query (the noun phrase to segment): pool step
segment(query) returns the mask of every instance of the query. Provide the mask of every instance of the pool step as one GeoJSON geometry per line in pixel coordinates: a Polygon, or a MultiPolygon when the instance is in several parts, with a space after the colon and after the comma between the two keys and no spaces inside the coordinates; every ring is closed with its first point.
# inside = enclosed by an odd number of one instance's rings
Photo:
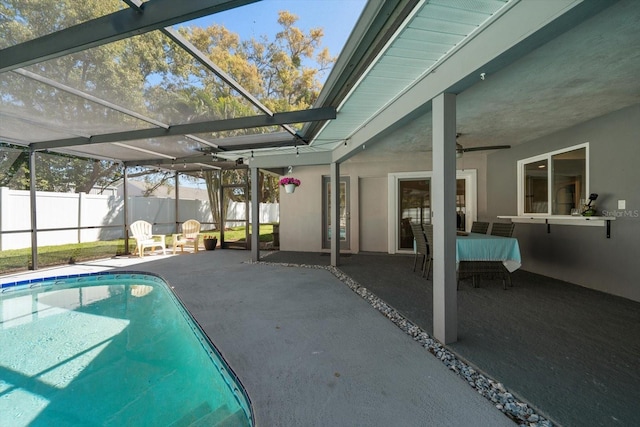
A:
{"type": "Polygon", "coordinates": [[[243,411],[239,410],[234,413],[230,413],[228,405],[219,406],[214,412],[208,402],[204,402],[175,422],[170,425],[170,427],[209,427],[213,426],[220,427],[228,427],[249,426],[243,411]]]}
{"type": "Polygon", "coordinates": [[[203,417],[211,413],[212,409],[208,402],[205,401],[186,414],[181,418],[175,422],[169,425],[172,427],[186,427],[194,425],[197,425],[196,422],[203,417]]]}
{"type": "Polygon", "coordinates": [[[242,409],[238,410],[216,424],[214,425],[217,427],[250,427],[251,425],[242,409]]]}
{"type": "Polygon", "coordinates": [[[228,406],[224,405],[216,410],[207,414],[190,425],[190,427],[237,427],[247,425],[246,423],[239,422],[236,414],[230,413],[228,406]]]}

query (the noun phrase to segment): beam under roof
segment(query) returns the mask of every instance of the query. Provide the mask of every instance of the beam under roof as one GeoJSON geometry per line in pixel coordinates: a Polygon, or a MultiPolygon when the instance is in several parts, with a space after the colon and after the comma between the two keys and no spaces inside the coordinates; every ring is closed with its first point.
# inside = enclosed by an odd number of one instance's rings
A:
{"type": "Polygon", "coordinates": [[[173,25],[255,2],[256,0],[192,0],[186,1],[164,0],[149,0],[143,4],[142,12],[129,8],[107,15],[16,45],[0,50],[0,73],[84,50],[173,25]]]}
{"type": "Polygon", "coordinates": [[[320,152],[313,152],[305,153],[300,155],[290,154],[256,156],[251,163],[251,167],[255,167],[263,169],[268,168],[279,168],[287,166],[304,166],[329,165],[332,161],[332,153],[329,151],[324,151],[320,152]]]}
{"type": "Polygon", "coordinates": [[[336,119],[336,110],[333,106],[320,108],[280,113],[276,113],[272,116],[263,115],[237,118],[176,125],[165,128],[153,128],[95,135],[90,137],[79,137],[37,142],[29,145],[35,151],[91,144],[120,142],[151,138],[158,138],[172,136],[181,136],[189,134],[216,132],[250,128],[316,121],[336,119]]]}

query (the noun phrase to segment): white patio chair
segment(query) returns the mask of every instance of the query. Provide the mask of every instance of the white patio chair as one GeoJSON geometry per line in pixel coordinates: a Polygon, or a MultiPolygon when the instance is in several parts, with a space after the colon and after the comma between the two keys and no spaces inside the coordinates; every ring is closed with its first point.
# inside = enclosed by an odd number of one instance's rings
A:
{"type": "Polygon", "coordinates": [[[136,251],[140,257],[143,257],[144,248],[152,248],[159,247],[162,249],[163,255],[166,255],[165,235],[156,235],[152,234],[152,224],[146,221],[140,220],[133,223],[128,227],[132,235],[136,240],[136,251]]]}
{"type": "Polygon", "coordinates": [[[194,254],[198,252],[201,224],[197,220],[191,219],[186,221],[182,225],[182,233],[173,234],[173,254],[177,253],[176,252],[176,248],[178,245],[181,249],[183,253],[185,244],[189,244],[193,245],[194,249],[194,254]]]}

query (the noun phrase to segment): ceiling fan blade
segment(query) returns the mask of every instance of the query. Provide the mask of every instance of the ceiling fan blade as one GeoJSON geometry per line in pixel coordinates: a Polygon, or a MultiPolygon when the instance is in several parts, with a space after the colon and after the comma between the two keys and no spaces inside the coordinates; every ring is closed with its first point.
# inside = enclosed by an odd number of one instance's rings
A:
{"type": "Polygon", "coordinates": [[[486,150],[507,149],[511,148],[511,146],[509,145],[496,145],[492,146],[484,146],[478,147],[462,148],[462,151],[465,152],[482,151],[486,150]]]}

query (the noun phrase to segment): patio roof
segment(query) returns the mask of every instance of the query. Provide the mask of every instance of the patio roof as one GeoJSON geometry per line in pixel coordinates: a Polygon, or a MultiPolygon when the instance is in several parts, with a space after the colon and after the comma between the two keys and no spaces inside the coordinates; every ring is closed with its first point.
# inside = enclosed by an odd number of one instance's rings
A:
{"type": "MultiPolygon", "coordinates": [[[[430,1],[418,3],[394,28],[394,32],[349,93],[337,106],[338,118],[328,123],[312,140],[311,147],[330,147],[333,161],[342,162],[363,151],[366,142],[367,156],[358,155],[363,161],[384,160],[386,155],[431,151],[431,99],[446,91],[457,95],[457,130],[464,148],[483,146],[522,144],[640,102],[640,83],[635,76],[640,68],[640,32],[636,25],[640,9],[633,1],[600,2],[596,1],[531,2],[506,1],[483,2],[430,1]],[[400,134],[395,134],[393,139],[382,137],[409,123],[400,134]],[[368,148],[382,140],[373,154],[368,148]]],[[[258,163],[268,165],[277,164],[280,159],[258,163]]]]}
{"type": "MultiPolygon", "coordinates": [[[[202,1],[185,4],[161,0],[153,0],[145,2],[126,1],[130,7],[66,28],[9,46],[5,46],[0,57],[0,81],[5,90],[1,115],[0,140],[28,147],[36,151],[49,151],[94,158],[122,161],[126,165],[172,165],[178,163],[187,171],[208,166],[218,168],[228,160],[235,164],[237,150],[305,144],[306,142],[290,124],[335,119],[335,109],[330,107],[278,112],[272,111],[170,25],[252,3],[256,0],[230,1],[202,1]],[[73,80],[61,81],[64,69],[75,62],[71,54],[87,51],[108,56],[111,49],[118,49],[117,42],[136,37],[150,40],[155,37],[175,51],[173,55],[189,62],[201,75],[213,75],[235,94],[236,102],[243,103],[254,111],[255,115],[226,119],[194,120],[180,114],[171,122],[165,123],[154,114],[157,106],[155,99],[146,96],[143,105],[128,105],[122,94],[73,80]],[[36,109],[26,109],[25,95],[40,92],[56,93],[58,105],[41,103],[36,109]],[[79,106],[80,114],[59,114],[56,107],[62,105],[79,106]],[[224,131],[255,129],[244,138],[224,136],[224,131]]],[[[107,82],[116,88],[118,82],[107,82]]],[[[203,87],[197,80],[194,86],[203,87]]]]}
{"type": "Polygon", "coordinates": [[[143,4],[128,0],[129,8],[111,11],[102,17],[9,46],[0,50],[0,81],[5,91],[1,108],[0,140],[35,149],[120,161],[127,165],[150,165],[170,169],[180,167],[182,172],[220,167],[254,155],[257,167],[271,168],[307,164],[325,164],[350,158],[362,144],[375,142],[382,135],[416,117],[421,117],[417,130],[381,150],[394,152],[430,150],[430,99],[442,92],[458,93],[458,129],[465,147],[501,144],[519,144],[624,107],[640,102],[640,83],[636,77],[640,65],[637,20],[639,7],[631,1],[593,1],[521,2],[513,0],[463,1],[369,0],[313,108],[297,112],[272,112],[170,26],[187,20],[252,3],[252,0],[180,2],[150,0],[143,4]],[[59,65],[54,59],[90,49],[108,50],[116,41],[135,37],[158,37],[187,54],[195,67],[224,81],[256,113],[235,119],[195,121],[188,117],[177,117],[175,122],[165,123],[152,116],[154,99],[145,99],[147,112],[103,91],[93,93],[50,77],[59,65]],[[21,91],[55,90],[61,105],[79,105],[85,112],[75,121],[47,106],[36,112],[20,108],[21,91]],[[228,136],[222,131],[253,128],[250,135],[228,136]],[[588,20],[601,11],[608,19],[588,20]]]}

